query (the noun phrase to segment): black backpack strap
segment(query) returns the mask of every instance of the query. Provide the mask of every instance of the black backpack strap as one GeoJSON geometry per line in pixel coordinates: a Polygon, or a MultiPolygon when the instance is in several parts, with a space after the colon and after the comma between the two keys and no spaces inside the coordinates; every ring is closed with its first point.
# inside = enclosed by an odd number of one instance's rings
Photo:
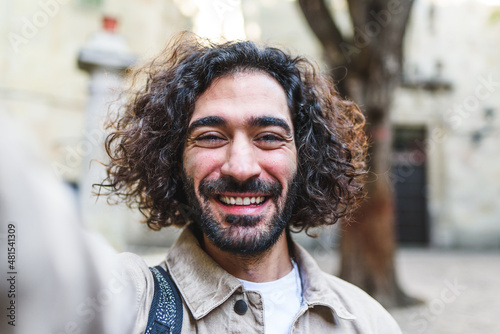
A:
{"type": "Polygon", "coordinates": [[[181,332],[183,316],[183,310],[182,301],[176,286],[164,268],[159,266],[149,268],[153,274],[154,284],[154,294],[148,318],[148,323],[146,329],[145,334],[180,334],[181,332]]]}

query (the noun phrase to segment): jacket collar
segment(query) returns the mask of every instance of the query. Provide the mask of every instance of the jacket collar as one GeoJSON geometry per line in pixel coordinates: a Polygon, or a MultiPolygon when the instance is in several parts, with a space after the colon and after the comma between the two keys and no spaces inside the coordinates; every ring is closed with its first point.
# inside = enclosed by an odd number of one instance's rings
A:
{"type": "Polygon", "coordinates": [[[294,242],[294,246],[295,260],[297,263],[300,271],[302,286],[304,301],[308,306],[315,306],[319,305],[327,307],[339,317],[343,319],[350,320],[357,319],[354,315],[348,311],[342,302],[336,290],[332,288],[331,281],[326,273],[321,270],[314,259],[312,257],[302,246],[294,242]]]}
{"type": "Polygon", "coordinates": [[[235,292],[239,289],[243,292],[243,286],[236,278],[228,273],[217,264],[201,247],[198,240],[188,226],[181,234],[168,253],[166,259],[166,264],[170,274],[192,314],[195,319],[198,320],[223,303],[235,292]]]}
{"type": "MultiPolygon", "coordinates": [[[[189,227],[183,231],[166,256],[166,265],[172,278],[176,284],[187,306],[195,319],[199,320],[228,299],[237,291],[243,292],[243,286],[240,281],[220,267],[201,247],[198,240],[189,227]]],[[[325,306],[341,318],[351,320],[356,319],[342,304],[337,293],[331,289],[324,272],[318,266],[313,258],[299,245],[294,243],[295,250],[294,252],[301,276],[304,300],[308,306],[325,306]]]]}

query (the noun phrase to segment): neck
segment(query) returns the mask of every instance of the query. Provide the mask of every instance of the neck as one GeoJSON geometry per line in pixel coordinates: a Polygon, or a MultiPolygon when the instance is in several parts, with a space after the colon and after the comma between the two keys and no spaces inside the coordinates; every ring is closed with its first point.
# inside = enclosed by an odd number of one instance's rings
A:
{"type": "Polygon", "coordinates": [[[254,255],[240,255],[222,251],[212,244],[212,242],[204,235],[204,247],[206,252],[224,269],[230,274],[240,279],[253,282],[267,282],[276,280],[288,274],[293,269],[289,254],[289,247],[286,235],[286,231],[284,231],[276,243],[268,251],[254,255]]]}

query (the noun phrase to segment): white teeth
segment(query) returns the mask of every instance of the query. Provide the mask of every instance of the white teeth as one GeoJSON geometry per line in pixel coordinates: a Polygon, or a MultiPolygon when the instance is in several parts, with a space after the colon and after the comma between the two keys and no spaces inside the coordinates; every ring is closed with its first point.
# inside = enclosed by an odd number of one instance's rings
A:
{"type": "Polygon", "coordinates": [[[222,196],[218,199],[222,202],[226,204],[235,205],[244,205],[257,204],[257,205],[265,201],[265,197],[262,196],[258,197],[236,197],[222,196]]]}

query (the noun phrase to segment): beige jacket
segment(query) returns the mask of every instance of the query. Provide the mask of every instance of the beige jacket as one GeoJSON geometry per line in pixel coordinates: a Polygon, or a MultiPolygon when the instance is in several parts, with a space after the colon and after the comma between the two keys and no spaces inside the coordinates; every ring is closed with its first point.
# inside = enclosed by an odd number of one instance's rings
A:
{"type": "MultiPolygon", "coordinates": [[[[204,252],[188,227],[171,248],[162,264],[167,270],[178,287],[183,300],[183,322],[182,333],[265,333],[263,300],[258,292],[246,291],[238,280],[224,270],[204,252]],[[235,303],[242,299],[248,304],[248,310],[242,316],[235,311],[235,303]]],[[[312,257],[300,245],[294,244],[296,260],[301,274],[304,302],[293,323],[290,333],[318,334],[323,333],[397,334],[401,332],[396,322],[382,306],[363,291],[351,284],[321,271],[312,257]]],[[[144,333],[154,289],[153,278],[147,266],[141,258],[133,254],[127,253],[121,255],[128,273],[135,285],[137,296],[136,309],[138,313],[134,334],[144,333]]]]}

